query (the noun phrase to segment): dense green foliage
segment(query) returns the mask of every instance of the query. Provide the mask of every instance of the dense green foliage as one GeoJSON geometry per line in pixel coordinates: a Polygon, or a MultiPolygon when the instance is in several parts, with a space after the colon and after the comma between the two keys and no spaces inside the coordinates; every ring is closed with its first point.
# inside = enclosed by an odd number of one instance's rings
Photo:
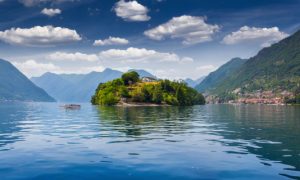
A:
{"type": "Polygon", "coordinates": [[[131,73],[125,73],[121,78],[113,80],[103,84],[100,84],[96,90],[95,94],[92,98],[91,103],[97,105],[114,105],[125,99],[128,103],[146,103],[165,104],[183,106],[187,106],[199,104],[205,104],[205,100],[203,96],[194,89],[189,87],[185,83],[179,82],[175,82],[167,80],[161,80],[153,82],[142,82],[138,79],[136,82],[136,77],[137,77],[135,73],[129,72],[131,73]]]}
{"type": "Polygon", "coordinates": [[[139,74],[137,72],[133,71],[125,73],[124,73],[121,78],[122,78],[123,81],[125,85],[128,85],[133,84],[139,81],[139,74]]]}
{"type": "Polygon", "coordinates": [[[216,94],[229,93],[238,88],[241,88],[241,93],[253,92],[257,90],[272,90],[278,92],[285,90],[293,92],[299,87],[300,83],[300,31],[291,36],[271,46],[263,49],[255,56],[246,61],[243,65],[224,79],[216,87],[211,93],[216,94]]]}
{"type": "Polygon", "coordinates": [[[0,60],[0,101],[36,101],[49,102],[56,101],[51,97],[42,89],[33,84],[30,80],[17,69],[10,63],[4,60],[0,60]]]}
{"type": "Polygon", "coordinates": [[[122,95],[127,96],[128,96],[128,93],[126,88],[122,79],[115,79],[115,80],[107,82],[108,83],[101,83],[98,87],[96,91],[96,96],[95,94],[92,98],[92,104],[98,104],[113,105],[119,102],[122,95]]]}
{"type": "Polygon", "coordinates": [[[217,86],[234,72],[242,66],[246,61],[245,59],[235,58],[223,65],[215,71],[209,74],[201,83],[194,87],[200,92],[206,92],[214,90],[217,86]]]}

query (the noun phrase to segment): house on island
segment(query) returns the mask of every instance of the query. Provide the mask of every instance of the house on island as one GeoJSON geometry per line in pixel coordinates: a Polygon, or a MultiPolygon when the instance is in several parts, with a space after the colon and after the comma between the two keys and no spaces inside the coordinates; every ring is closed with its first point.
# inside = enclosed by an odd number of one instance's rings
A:
{"type": "Polygon", "coordinates": [[[142,77],[141,80],[143,82],[155,82],[158,80],[156,78],[150,77],[142,77]]]}

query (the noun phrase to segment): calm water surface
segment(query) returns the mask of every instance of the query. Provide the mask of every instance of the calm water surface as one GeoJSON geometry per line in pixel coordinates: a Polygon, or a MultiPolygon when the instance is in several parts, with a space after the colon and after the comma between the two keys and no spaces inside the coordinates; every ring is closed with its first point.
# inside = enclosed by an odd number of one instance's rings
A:
{"type": "Polygon", "coordinates": [[[82,106],[81,110],[69,111],[62,109],[55,103],[34,103],[12,104],[0,104],[0,179],[142,179],[261,179],[300,179],[300,107],[281,106],[245,105],[238,106],[232,105],[212,105],[188,107],[133,107],[129,108],[115,107],[98,107],[87,104],[82,106]]]}

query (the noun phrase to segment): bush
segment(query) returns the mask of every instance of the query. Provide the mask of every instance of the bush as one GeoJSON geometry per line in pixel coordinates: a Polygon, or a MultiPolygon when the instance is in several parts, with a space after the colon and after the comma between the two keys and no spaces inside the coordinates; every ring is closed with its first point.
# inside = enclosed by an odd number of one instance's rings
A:
{"type": "Polygon", "coordinates": [[[177,105],[175,106],[179,105],[179,103],[176,97],[172,95],[166,94],[164,96],[164,100],[167,104],[172,105],[177,105]]]}
{"type": "Polygon", "coordinates": [[[148,88],[150,87],[147,88],[147,86],[143,86],[141,92],[145,103],[146,102],[151,102],[152,98],[151,91],[152,90],[148,88]]]}
{"type": "Polygon", "coordinates": [[[140,88],[139,88],[135,89],[135,90],[131,92],[132,101],[135,102],[144,102],[145,98],[144,100],[144,95],[140,88]]]}
{"type": "Polygon", "coordinates": [[[131,96],[130,97],[128,89],[124,86],[123,86],[121,87],[120,88],[120,93],[121,97],[126,98],[130,98],[131,96]]]}
{"type": "Polygon", "coordinates": [[[100,100],[99,104],[104,105],[114,105],[118,103],[120,99],[116,96],[115,95],[114,93],[109,93],[104,95],[98,100],[100,100]]]}
{"type": "Polygon", "coordinates": [[[199,93],[198,93],[195,98],[194,101],[193,105],[194,104],[199,104],[197,105],[205,104],[205,99],[203,95],[199,93]]]}
{"type": "Polygon", "coordinates": [[[180,86],[178,86],[176,92],[176,97],[179,104],[180,105],[186,105],[186,101],[185,103],[186,97],[184,91],[184,89],[180,86]]]}
{"type": "Polygon", "coordinates": [[[153,92],[152,98],[152,102],[159,104],[163,101],[163,95],[162,91],[159,86],[156,86],[153,92]]]}

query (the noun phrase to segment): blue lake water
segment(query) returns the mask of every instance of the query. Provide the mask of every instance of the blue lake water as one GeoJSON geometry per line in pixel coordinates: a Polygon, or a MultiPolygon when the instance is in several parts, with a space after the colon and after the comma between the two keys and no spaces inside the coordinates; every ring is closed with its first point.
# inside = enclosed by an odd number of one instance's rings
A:
{"type": "Polygon", "coordinates": [[[234,105],[212,105],[188,107],[100,107],[84,104],[80,110],[68,111],[61,108],[55,103],[8,103],[0,105],[0,180],[11,179],[272,179],[300,179],[300,106],[234,105]]]}

